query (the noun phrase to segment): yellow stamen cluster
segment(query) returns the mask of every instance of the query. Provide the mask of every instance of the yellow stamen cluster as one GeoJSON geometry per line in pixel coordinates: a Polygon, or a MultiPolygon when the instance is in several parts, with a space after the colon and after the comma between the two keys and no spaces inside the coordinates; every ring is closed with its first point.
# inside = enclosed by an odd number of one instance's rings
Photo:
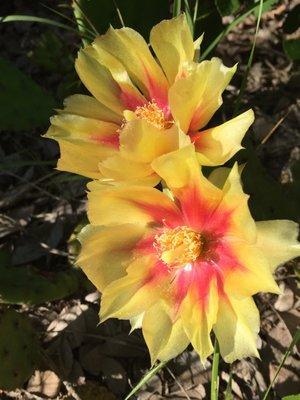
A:
{"type": "Polygon", "coordinates": [[[189,263],[194,261],[201,255],[202,245],[201,234],[198,232],[193,231],[193,230],[186,226],[182,226],[174,229],[169,229],[160,235],[156,235],[155,240],[155,244],[158,251],[161,259],[165,262],[170,265],[171,264],[177,266],[184,266],[189,263]]]}
{"type": "Polygon", "coordinates": [[[147,121],[159,129],[165,129],[169,127],[170,127],[171,123],[165,119],[165,116],[163,110],[159,108],[157,104],[153,101],[152,101],[143,106],[138,106],[135,111],[135,115],[136,115],[138,119],[143,119],[147,121]]]}

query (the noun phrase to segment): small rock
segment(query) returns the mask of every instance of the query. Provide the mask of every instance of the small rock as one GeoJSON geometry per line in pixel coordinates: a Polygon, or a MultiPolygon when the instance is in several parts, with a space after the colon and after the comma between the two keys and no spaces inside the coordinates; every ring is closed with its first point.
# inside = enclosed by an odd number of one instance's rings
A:
{"type": "Polygon", "coordinates": [[[60,388],[61,382],[58,376],[54,372],[49,370],[43,371],[36,370],[34,374],[30,379],[27,387],[27,391],[31,393],[38,393],[48,397],[53,398],[58,394],[60,388]]]}

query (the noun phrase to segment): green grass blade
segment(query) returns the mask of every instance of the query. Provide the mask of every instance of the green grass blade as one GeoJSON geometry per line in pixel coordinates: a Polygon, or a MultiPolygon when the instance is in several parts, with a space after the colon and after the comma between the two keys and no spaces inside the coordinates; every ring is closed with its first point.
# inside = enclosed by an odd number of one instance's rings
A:
{"type": "MultiPolygon", "coordinates": [[[[45,4],[41,3],[41,5],[53,13],[68,21],[74,25],[78,25],[78,23],[81,23],[83,25],[85,24],[83,22],[78,20],[76,24],[76,22],[75,20],[69,17],[63,13],[53,8],[48,6],[45,4]]],[[[89,28],[85,27],[85,29],[88,33],[89,34],[94,37],[95,35],[95,33],[91,30],[89,28]]]]}
{"type": "Polygon", "coordinates": [[[76,12],[79,14],[83,22],[84,20],[86,21],[93,31],[95,36],[100,35],[100,34],[88,16],[83,10],[80,5],[78,1],[77,0],[73,0],[72,5],[73,8],[77,10],[76,12]]]}
{"type": "Polygon", "coordinates": [[[299,328],[293,337],[292,341],[289,346],[272,380],[262,400],[267,400],[270,392],[280,372],[280,371],[284,364],[286,360],[292,351],[295,345],[297,345],[298,342],[300,342],[300,328],[299,328]]]}
{"type": "Polygon", "coordinates": [[[195,2],[193,17],[193,24],[195,28],[195,24],[197,19],[198,9],[198,5],[199,1],[197,0],[195,2]]]}
{"type": "Polygon", "coordinates": [[[113,0],[115,8],[116,8],[116,11],[118,15],[118,17],[120,21],[122,27],[125,27],[125,25],[123,17],[119,8],[116,2],[116,0],[113,0]]]}
{"type": "Polygon", "coordinates": [[[129,400],[141,387],[145,384],[158,372],[168,363],[164,361],[165,362],[160,362],[159,364],[148,371],[140,381],[132,390],[127,396],[125,399],[125,400],[129,400]]]}
{"type": "Polygon", "coordinates": [[[219,369],[220,351],[218,342],[216,338],[215,339],[214,351],[213,356],[212,372],[211,381],[211,388],[210,399],[213,400],[218,400],[219,384],[219,377],[218,375],[219,369]]]}
{"type": "Polygon", "coordinates": [[[0,23],[17,22],[33,22],[45,24],[53,26],[67,30],[75,32],[79,35],[82,36],[78,30],[67,25],[63,23],[53,20],[47,18],[43,18],[29,15],[9,15],[1,17],[0,18],[0,23]]]}
{"type": "Polygon", "coordinates": [[[181,12],[181,0],[174,0],[173,7],[173,17],[174,17],[178,16],[181,12]]]}
{"type": "Polygon", "coordinates": [[[263,0],[260,0],[258,12],[258,14],[256,26],[255,33],[252,46],[247,64],[246,70],[244,74],[242,82],[238,96],[235,104],[233,116],[236,116],[239,110],[241,102],[242,97],[243,97],[246,86],[249,73],[251,67],[253,62],[254,53],[257,39],[258,32],[259,30],[262,13],[263,7],[263,0]]]}
{"type": "MultiPolygon", "coordinates": [[[[205,50],[201,56],[199,61],[203,61],[212,51],[225,36],[236,26],[244,20],[253,12],[260,8],[260,4],[256,4],[250,7],[242,14],[236,18],[218,35],[205,50]]],[[[267,0],[262,4],[267,8],[274,3],[274,0],[267,0]]]]}

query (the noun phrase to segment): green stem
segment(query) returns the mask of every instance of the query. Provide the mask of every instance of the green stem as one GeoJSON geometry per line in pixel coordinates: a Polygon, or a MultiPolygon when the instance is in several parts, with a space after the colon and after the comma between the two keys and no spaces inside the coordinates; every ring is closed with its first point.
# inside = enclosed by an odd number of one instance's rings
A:
{"type": "Polygon", "coordinates": [[[267,400],[270,392],[280,372],[280,371],[284,364],[288,356],[289,356],[292,351],[294,347],[300,340],[300,328],[299,328],[293,337],[292,341],[289,346],[272,380],[262,400],[267,400]]]}
{"type": "Polygon", "coordinates": [[[166,361],[162,361],[156,366],[149,370],[147,374],[144,375],[144,376],[137,385],[135,385],[133,389],[131,391],[126,397],[125,400],[127,400],[131,398],[141,387],[145,384],[158,372],[168,363],[166,361]]]}
{"type": "Polygon", "coordinates": [[[212,371],[211,382],[211,392],[210,399],[213,400],[218,400],[219,382],[219,375],[218,377],[219,367],[220,352],[219,345],[216,337],[215,340],[214,350],[213,357],[212,371]]]}

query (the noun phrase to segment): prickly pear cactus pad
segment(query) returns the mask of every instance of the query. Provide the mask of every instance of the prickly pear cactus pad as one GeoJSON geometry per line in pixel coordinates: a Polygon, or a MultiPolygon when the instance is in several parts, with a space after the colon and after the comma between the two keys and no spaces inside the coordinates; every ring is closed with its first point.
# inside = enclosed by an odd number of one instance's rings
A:
{"type": "Polygon", "coordinates": [[[32,373],[37,363],[39,356],[39,343],[34,331],[27,317],[10,309],[4,311],[0,311],[0,389],[7,390],[14,389],[22,386],[32,373]]]}

